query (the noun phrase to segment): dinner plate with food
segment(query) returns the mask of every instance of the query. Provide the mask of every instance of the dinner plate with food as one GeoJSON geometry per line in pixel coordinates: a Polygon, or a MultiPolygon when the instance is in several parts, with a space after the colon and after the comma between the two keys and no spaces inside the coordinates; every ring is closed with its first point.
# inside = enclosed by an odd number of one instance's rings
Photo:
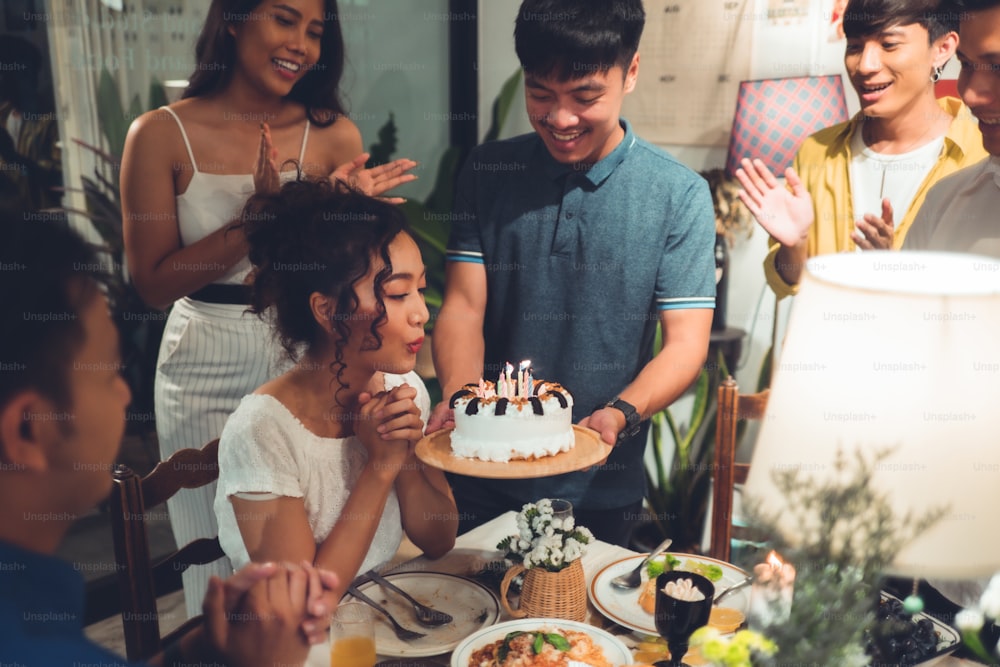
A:
{"type": "MultiPolygon", "coordinates": [[[[595,608],[608,619],[634,631],[651,635],[658,635],[652,614],[655,607],[655,579],[664,570],[691,571],[705,576],[713,582],[717,593],[744,580],[748,576],[745,571],[723,561],[693,554],[679,553],[667,553],[652,560],[642,574],[642,582],[637,589],[623,590],[613,586],[610,581],[619,575],[630,573],[647,555],[637,554],[608,563],[594,576],[588,589],[588,595],[595,608]]],[[[742,588],[725,597],[712,611],[709,624],[725,633],[734,632],[745,620],[750,600],[750,588],[742,588]]]]}
{"type": "Polygon", "coordinates": [[[631,652],[622,641],[602,629],[579,622],[560,619],[543,619],[533,618],[504,622],[481,630],[471,635],[458,645],[452,653],[450,667],[480,667],[485,664],[499,667],[619,667],[633,663],[631,652]]]}

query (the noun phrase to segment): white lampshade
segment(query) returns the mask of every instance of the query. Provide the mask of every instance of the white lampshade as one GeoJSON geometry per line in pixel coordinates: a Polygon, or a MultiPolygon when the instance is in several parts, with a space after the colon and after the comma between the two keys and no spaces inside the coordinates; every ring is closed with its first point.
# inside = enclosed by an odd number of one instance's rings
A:
{"type": "Polygon", "coordinates": [[[771,513],[781,512],[783,535],[794,544],[798,532],[773,481],[773,471],[797,469],[804,478],[829,479],[838,448],[851,460],[857,448],[870,455],[875,449],[895,448],[876,468],[873,485],[887,494],[897,515],[921,515],[933,508],[947,507],[946,516],[902,550],[886,571],[903,576],[964,579],[988,575],[1000,570],[1000,261],[971,255],[913,252],[862,252],[820,256],[809,261],[793,306],[787,334],[754,454],[745,494],[771,513]]]}

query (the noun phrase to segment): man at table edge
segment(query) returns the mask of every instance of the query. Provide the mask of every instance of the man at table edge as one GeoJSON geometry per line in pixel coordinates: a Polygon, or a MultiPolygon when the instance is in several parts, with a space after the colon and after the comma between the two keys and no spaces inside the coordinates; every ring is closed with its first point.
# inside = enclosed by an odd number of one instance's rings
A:
{"type": "MultiPolygon", "coordinates": [[[[641,1],[524,0],[518,12],[514,43],[525,74],[526,108],[535,133],[477,147],[460,175],[448,254],[444,302],[433,333],[434,361],[445,399],[466,383],[493,377],[503,362],[531,358],[537,377],[561,383],[574,394],[574,420],[599,432],[605,443],[616,445],[606,463],[591,470],[530,480],[487,480],[449,475],[458,505],[461,533],[497,515],[543,497],[563,497],[574,503],[577,520],[607,542],[624,544],[641,513],[645,486],[643,460],[649,417],[676,400],[696,378],[707,354],[714,303],[714,209],[706,182],[663,151],[638,138],[620,114],[623,99],[636,85],[639,63],[638,46],[645,19],[641,1]],[[663,349],[653,357],[652,347],[657,321],[663,326],[663,349]]],[[[430,433],[451,423],[447,404],[437,405],[426,430],[430,433]]]]}
{"type": "MultiPolygon", "coordinates": [[[[70,228],[4,212],[0,216],[5,239],[0,249],[0,338],[4,343],[0,377],[0,625],[0,654],[7,663],[28,667],[55,667],[86,664],[125,665],[126,661],[90,641],[83,634],[84,581],[76,567],[53,556],[75,519],[102,501],[111,489],[111,474],[124,432],[125,410],[132,396],[121,374],[119,338],[103,292],[102,264],[90,246],[70,228]]],[[[235,667],[270,667],[303,663],[310,643],[322,642],[332,609],[319,608],[322,589],[336,586],[336,577],[310,567],[252,564],[223,582],[213,578],[204,602],[205,622],[150,660],[157,665],[226,663],[235,667]]]]}

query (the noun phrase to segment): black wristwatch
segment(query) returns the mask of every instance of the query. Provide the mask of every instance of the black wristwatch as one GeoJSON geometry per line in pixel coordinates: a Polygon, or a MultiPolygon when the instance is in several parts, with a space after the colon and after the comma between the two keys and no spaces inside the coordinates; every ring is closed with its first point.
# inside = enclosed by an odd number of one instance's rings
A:
{"type": "Polygon", "coordinates": [[[626,425],[619,433],[617,437],[617,442],[620,443],[626,439],[635,435],[639,432],[642,419],[635,407],[617,396],[598,408],[613,408],[622,412],[626,420],[626,425]]]}

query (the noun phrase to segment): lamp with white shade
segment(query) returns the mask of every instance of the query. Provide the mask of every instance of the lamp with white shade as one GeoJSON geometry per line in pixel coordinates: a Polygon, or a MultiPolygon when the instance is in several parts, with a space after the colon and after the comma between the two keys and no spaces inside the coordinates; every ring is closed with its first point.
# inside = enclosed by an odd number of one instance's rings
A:
{"type": "Polygon", "coordinates": [[[774,481],[774,471],[795,469],[817,481],[833,477],[836,455],[890,449],[891,453],[876,465],[872,485],[887,495],[897,516],[921,516],[937,508],[946,508],[945,516],[903,548],[885,572],[905,577],[971,579],[1000,571],[1000,262],[975,256],[938,253],[867,252],[826,255],[808,260],[790,318],[787,336],[773,380],[767,410],[755,449],[744,495],[778,518],[782,535],[794,545],[800,531],[774,481]]]}

